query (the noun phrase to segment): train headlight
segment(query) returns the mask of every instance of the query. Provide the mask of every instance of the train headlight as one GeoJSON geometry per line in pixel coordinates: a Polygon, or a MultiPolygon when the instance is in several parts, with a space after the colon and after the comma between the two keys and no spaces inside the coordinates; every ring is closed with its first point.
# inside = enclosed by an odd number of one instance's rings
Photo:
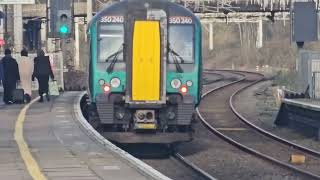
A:
{"type": "Polygon", "coordinates": [[[106,85],[103,86],[103,89],[104,93],[109,93],[111,91],[111,87],[110,86],[106,84],[106,85]]]}
{"type": "Polygon", "coordinates": [[[190,87],[194,84],[193,83],[192,81],[188,80],[186,83],[187,86],[190,87]]]}
{"type": "Polygon", "coordinates": [[[105,84],[105,80],[103,79],[101,79],[98,81],[100,86],[103,86],[105,84]]]}
{"type": "Polygon", "coordinates": [[[178,79],[173,79],[171,82],[171,86],[176,89],[180,88],[181,86],[181,81],[178,79]]]}
{"type": "Polygon", "coordinates": [[[180,92],[184,95],[188,93],[188,89],[187,86],[183,85],[180,89],[180,92]]]}
{"type": "Polygon", "coordinates": [[[121,82],[119,78],[112,78],[110,82],[111,87],[116,88],[118,88],[120,86],[121,82]]]}

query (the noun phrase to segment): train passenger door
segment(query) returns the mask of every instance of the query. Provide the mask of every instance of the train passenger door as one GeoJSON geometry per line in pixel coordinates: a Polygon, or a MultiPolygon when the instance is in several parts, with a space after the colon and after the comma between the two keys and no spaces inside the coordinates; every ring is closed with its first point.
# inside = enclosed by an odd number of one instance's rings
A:
{"type": "Polygon", "coordinates": [[[149,20],[145,21],[143,20],[139,20],[134,22],[133,36],[132,57],[132,101],[160,101],[161,85],[160,87],[161,79],[161,42],[160,25],[159,21],[155,21],[149,20]]]}

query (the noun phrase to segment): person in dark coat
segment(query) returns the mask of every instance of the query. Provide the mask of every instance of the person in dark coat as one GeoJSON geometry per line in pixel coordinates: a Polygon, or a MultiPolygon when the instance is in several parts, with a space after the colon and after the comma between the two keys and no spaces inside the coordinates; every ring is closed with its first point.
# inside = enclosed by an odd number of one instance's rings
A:
{"type": "Polygon", "coordinates": [[[4,74],[3,69],[2,60],[0,60],[0,85],[3,85],[4,77],[4,75],[3,72],[4,74]]]}
{"type": "Polygon", "coordinates": [[[13,102],[13,98],[12,96],[13,90],[17,89],[16,88],[17,81],[21,80],[20,79],[19,73],[18,66],[16,59],[12,58],[11,54],[11,50],[7,49],[5,51],[5,57],[2,58],[3,73],[4,77],[3,83],[4,93],[3,101],[7,104],[12,104],[13,102]]]}
{"type": "Polygon", "coordinates": [[[54,79],[54,75],[51,66],[49,58],[49,56],[45,56],[45,55],[44,51],[40,49],[40,50],[37,51],[37,57],[34,58],[34,70],[33,74],[32,79],[37,78],[39,85],[39,90],[38,90],[40,98],[39,102],[43,102],[43,94],[46,94],[47,101],[50,101],[49,88],[49,78],[50,76],[53,81],[54,79]]]}
{"type": "Polygon", "coordinates": [[[0,60],[0,85],[3,83],[4,79],[4,74],[3,67],[2,60],[0,60]]]}

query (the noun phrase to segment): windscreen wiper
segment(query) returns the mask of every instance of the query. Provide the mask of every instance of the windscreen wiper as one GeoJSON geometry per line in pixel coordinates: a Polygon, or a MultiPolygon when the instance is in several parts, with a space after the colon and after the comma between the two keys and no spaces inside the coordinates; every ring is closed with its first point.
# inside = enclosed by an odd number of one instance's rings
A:
{"type": "Polygon", "coordinates": [[[180,65],[181,62],[182,63],[184,63],[184,60],[179,54],[169,47],[169,53],[170,53],[174,63],[176,67],[176,69],[178,73],[183,73],[183,70],[181,66],[180,65]],[[179,63],[178,61],[178,57],[180,60],[180,63],[179,63]]]}
{"type": "MultiPolygon", "coordinates": [[[[117,51],[106,58],[105,62],[109,62],[111,59],[112,58],[116,56],[119,52],[119,49],[118,51],[117,51]]],[[[122,50],[123,49],[120,50],[121,52],[122,50]]]]}
{"type": "Polygon", "coordinates": [[[115,64],[118,60],[118,56],[123,52],[123,46],[121,46],[118,51],[110,55],[106,60],[107,63],[112,57],[112,60],[110,64],[107,68],[106,70],[109,74],[113,71],[115,64]]]}

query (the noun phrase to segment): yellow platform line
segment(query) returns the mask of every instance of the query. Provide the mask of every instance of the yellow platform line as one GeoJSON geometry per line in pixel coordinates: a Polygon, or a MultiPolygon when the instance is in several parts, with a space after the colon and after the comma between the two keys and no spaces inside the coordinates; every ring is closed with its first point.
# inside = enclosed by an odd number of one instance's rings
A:
{"type": "Polygon", "coordinates": [[[25,120],[25,116],[27,111],[32,104],[36,102],[39,98],[36,98],[28,104],[24,106],[24,107],[20,112],[17,120],[15,126],[14,138],[19,148],[20,153],[23,160],[29,173],[32,177],[35,180],[48,180],[42,172],[38,164],[32,155],[23,135],[23,125],[25,120]]]}

